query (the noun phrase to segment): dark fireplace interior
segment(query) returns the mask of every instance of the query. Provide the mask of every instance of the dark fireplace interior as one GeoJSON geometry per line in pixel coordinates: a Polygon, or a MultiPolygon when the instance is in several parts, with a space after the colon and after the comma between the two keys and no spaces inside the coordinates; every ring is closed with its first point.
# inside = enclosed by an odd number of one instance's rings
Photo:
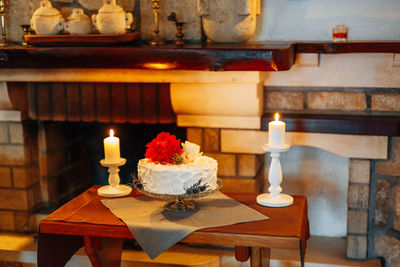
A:
{"type": "Polygon", "coordinates": [[[47,172],[47,175],[42,175],[42,183],[47,184],[48,191],[46,192],[49,196],[48,202],[44,201],[42,205],[52,210],[65,203],[82,191],[95,184],[102,185],[108,184],[108,175],[107,168],[100,165],[100,160],[104,158],[104,152],[103,139],[109,135],[109,130],[113,129],[116,136],[120,138],[120,145],[121,157],[126,158],[126,164],[120,167],[120,176],[122,184],[129,184],[132,180],[131,176],[136,173],[137,164],[139,159],[143,158],[145,153],[145,145],[153,139],[160,132],[168,132],[175,135],[183,141],[186,140],[186,128],[178,127],[174,124],[113,124],[109,123],[65,122],[43,122],[40,127],[45,130],[46,138],[47,150],[41,150],[42,158],[46,158],[48,164],[41,164],[42,167],[46,165],[47,171],[41,170],[43,174],[47,172]],[[53,133],[57,133],[57,138],[53,133]]]}
{"type": "Polygon", "coordinates": [[[183,141],[186,140],[186,128],[178,127],[174,124],[98,124],[84,123],[79,125],[84,132],[84,137],[86,141],[91,161],[91,167],[93,171],[93,178],[94,184],[108,184],[108,174],[106,169],[99,164],[99,161],[104,158],[103,143],[102,136],[108,137],[109,129],[113,128],[120,141],[121,157],[126,158],[127,160],[126,164],[120,168],[120,173],[121,183],[126,184],[132,181],[131,175],[136,173],[138,160],[144,158],[145,150],[145,145],[155,138],[157,134],[164,131],[175,135],[183,141]]]}

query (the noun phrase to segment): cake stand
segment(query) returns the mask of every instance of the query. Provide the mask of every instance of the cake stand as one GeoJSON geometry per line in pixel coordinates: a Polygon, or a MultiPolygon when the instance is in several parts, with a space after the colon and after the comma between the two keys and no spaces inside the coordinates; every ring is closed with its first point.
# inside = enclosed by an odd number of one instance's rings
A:
{"type": "Polygon", "coordinates": [[[223,185],[222,179],[217,178],[217,184],[216,188],[212,189],[207,189],[203,191],[196,192],[189,194],[181,194],[177,195],[167,194],[159,194],[151,192],[146,191],[143,186],[139,179],[133,182],[133,186],[140,192],[147,196],[159,199],[166,200],[173,200],[164,205],[164,210],[174,212],[191,211],[195,210],[196,206],[193,199],[204,197],[212,194],[220,190],[223,185]]]}

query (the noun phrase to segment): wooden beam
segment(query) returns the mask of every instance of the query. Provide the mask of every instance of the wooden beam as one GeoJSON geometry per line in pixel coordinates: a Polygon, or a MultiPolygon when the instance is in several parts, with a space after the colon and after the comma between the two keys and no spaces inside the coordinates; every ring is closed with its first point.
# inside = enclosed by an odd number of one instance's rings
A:
{"type": "MultiPolygon", "coordinates": [[[[386,136],[400,136],[400,117],[396,116],[388,116],[338,115],[327,115],[305,114],[283,114],[284,120],[286,124],[286,130],[294,132],[311,132],[326,133],[349,134],[365,135],[386,136]]],[[[268,122],[272,120],[274,114],[264,114],[262,118],[262,131],[268,131],[268,122]]]]}
{"type": "Polygon", "coordinates": [[[322,42],[320,41],[312,42],[306,41],[308,42],[297,42],[295,45],[295,49],[296,53],[322,53],[326,54],[347,53],[400,53],[400,41],[358,41],[338,42],[328,41],[322,42]]]}
{"type": "Polygon", "coordinates": [[[280,71],[290,69],[294,62],[294,46],[292,42],[273,42],[269,43],[247,44],[190,44],[180,47],[173,44],[155,47],[147,45],[125,46],[89,47],[35,47],[11,46],[0,49],[0,68],[115,68],[173,70],[196,70],[219,71],[280,71]]]}

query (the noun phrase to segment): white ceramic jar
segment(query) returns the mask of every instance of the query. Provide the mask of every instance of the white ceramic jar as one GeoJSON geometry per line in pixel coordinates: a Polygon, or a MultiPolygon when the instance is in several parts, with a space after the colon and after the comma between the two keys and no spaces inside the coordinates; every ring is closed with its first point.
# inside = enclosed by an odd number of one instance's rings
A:
{"type": "Polygon", "coordinates": [[[88,34],[92,32],[92,24],[90,18],[86,15],[84,13],[83,9],[79,8],[74,8],[71,15],[67,18],[67,20],[64,25],[64,30],[69,33],[79,35],[88,34]]]}
{"type": "Polygon", "coordinates": [[[197,2],[198,15],[202,17],[202,23],[203,29],[207,37],[214,42],[227,43],[233,43],[246,42],[254,35],[256,27],[256,19],[258,14],[260,14],[260,0],[202,0],[197,2]]]}
{"type": "Polygon", "coordinates": [[[131,23],[133,22],[133,18],[132,14],[128,12],[124,12],[123,8],[116,4],[116,0],[104,0],[103,5],[99,10],[97,15],[92,15],[93,24],[98,31],[102,34],[125,34],[126,30],[130,28],[131,23]]]}
{"type": "Polygon", "coordinates": [[[64,19],[59,11],[52,6],[51,2],[47,0],[40,1],[40,7],[34,12],[32,17],[30,21],[30,25],[37,35],[52,35],[59,34],[63,30],[64,26],[64,19]]]}

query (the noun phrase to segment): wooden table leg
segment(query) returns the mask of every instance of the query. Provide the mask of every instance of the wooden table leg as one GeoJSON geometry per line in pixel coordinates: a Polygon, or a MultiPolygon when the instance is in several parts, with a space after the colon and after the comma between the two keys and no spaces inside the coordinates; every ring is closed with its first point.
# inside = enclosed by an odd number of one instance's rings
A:
{"type": "Polygon", "coordinates": [[[121,263],[121,258],[123,246],[123,239],[118,238],[98,237],[84,236],[84,243],[85,251],[89,258],[93,267],[120,267],[121,263]]]}
{"type": "Polygon", "coordinates": [[[39,233],[37,252],[37,267],[57,267],[64,266],[71,258],[75,253],[78,250],[83,246],[84,241],[82,236],[59,235],[55,234],[47,234],[39,233]]]}
{"type": "Polygon", "coordinates": [[[250,266],[253,267],[269,267],[270,265],[270,253],[271,249],[269,248],[252,247],[251,249],[250,262],[250,266]]]}
{"type": "Polygon", "coordinates": [[[245,246],[235,246],[235,258],[236,260],[241,262],[245,262],[249,259],[250,255],[250,248],[245,246]]]}
{"type": "Polygon", "coordinates": [[[305,251],[303,247],[302,242],[300,242],[300,253],[301,267],[304,267],[305,255],[305,251]]]}

